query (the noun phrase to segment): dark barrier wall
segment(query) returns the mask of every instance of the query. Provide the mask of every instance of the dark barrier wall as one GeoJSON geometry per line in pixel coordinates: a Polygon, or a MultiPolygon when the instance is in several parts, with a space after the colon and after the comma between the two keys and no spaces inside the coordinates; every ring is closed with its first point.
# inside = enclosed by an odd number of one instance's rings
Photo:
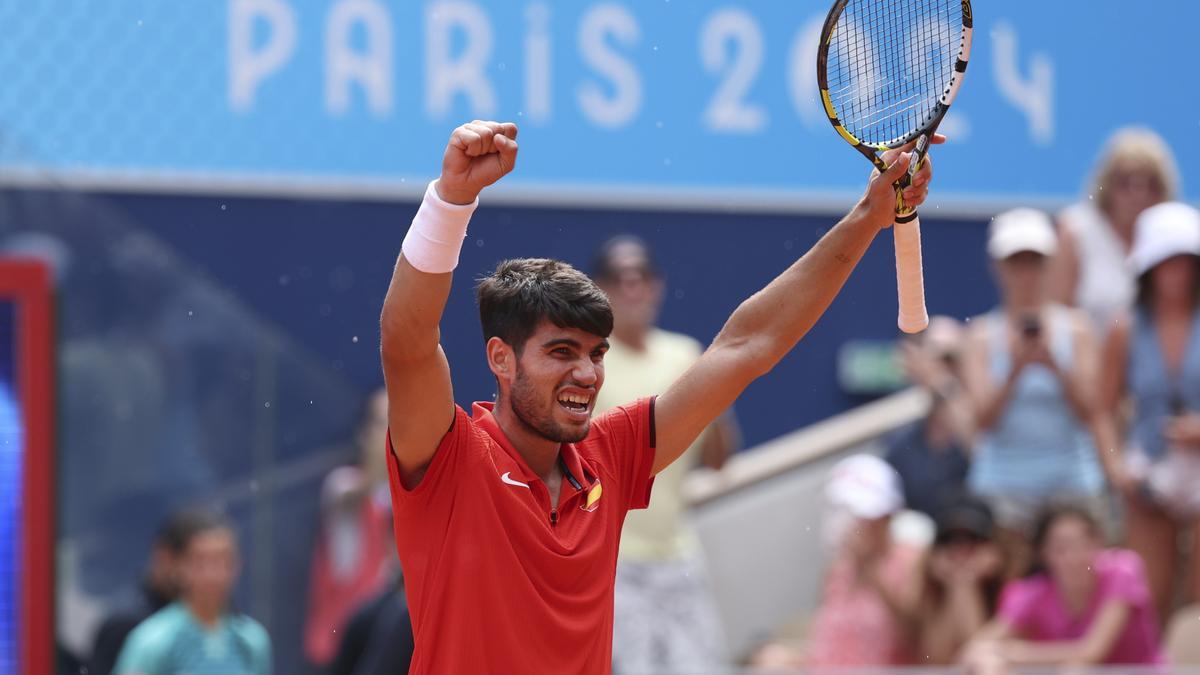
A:
{"type": "MultiPolygon", "coordinates": [[[[395,258],[416,204],[0,190],[0,246],[41,250],[46,242],[28,244],[30,233],[57,238],[68,254],[60,280],[60,594],[110,607],[131,587],[145,559],[150,532],[170,507],[217,496],[239,524],[247,562],[238,604],[267,623],[275,639],[279,673],[302,673],[299,648],[320,482],[328,468],[355,458],[347,444],[362,397],[382,382],[378,360],[378,314],[395,258]]],[[[456,399],[462,404],[492,397],[493,383],[484,361],[471,281],[508,256],[554,256],[589,269],[592,252],[606,238],[625,231],[640,234],[655,248],[669,284],[661,325],[709,342],[738,303],[795,260],[835,221],[832,217],[515,208],[490,205],[486,201],[472,224],[443,326],[443,342],[453,367],[456,399]]],[[[774,372],[753,385],[736,404],[748,445],[758,444],[861,402],[837,388],[835,357],[840,344],[851,339],[889,339],[896,336],[894,264],[889,232],[883,234],[820,324],[774,372]]],[[[929,208],[923,221],[930,310],[964,317],[987,309],[995,299],[983,249],[983,221],[942,220],[929,208]]],[[[60,625],[78,624],[86,613],[72,604],[60,617],[60,625]]]]}
{"type": "MultiPolygon", "coordinates": [[[[366,388],[381,382],[377,356],[378,314],[394,260],[416,204],[356,203],[119,195],[108,198],[264,315],[366,388]]],[[[836,219],[830,216],[771,216],[730,213],[666,213],[517,208],[487,205],[482,206],[472,221],[443,325],[443,343],[453,370],[456,400],[461,404],[490,397],[495,389],[483,358],[482,341],[473,295],[472,281],[504,258],[527,256],[557,257],[590,271],[593,250],[608,237],[625,232],[637,233],[651,243],[667,276],[668,290],[661,325],[709,342],[738,303],[765,284],[811,246],[836,219]]],[[[890,230],[879,237],[832,308],[799,347],[772,373],[752,386],[737,403],[748,444],[754,445],[842,410],[859,401],[840,392],[834,379],[837,346],[849,339],[895,337],[896,300],[890,230]]],[[[941,220],[932,212],[923,218],[927,291],[930,311],[964,318],[989,308],[996,298],[984,252],[985,225],[980,220],[941,220]]]]}

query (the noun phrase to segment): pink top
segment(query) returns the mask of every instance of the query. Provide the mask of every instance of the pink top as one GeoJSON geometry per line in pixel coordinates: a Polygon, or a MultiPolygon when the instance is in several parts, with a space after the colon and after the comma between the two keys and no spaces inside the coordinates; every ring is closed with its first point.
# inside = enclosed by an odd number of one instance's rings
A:
{"type": "MultiPolygon", "coordinates": [[[[858,579],[852,562],[844,558],[834,563],[828,574],[821,603],[813,620],[807,641],[806,662],[811,667],[874,666],[912,664],[913,660],[905,646],[899,625],[883,599],[865,580],[858,579]]],[[[893,546],[881,564],[881,581],[890,588],[903,588],[910,584],[920,557],[920,552],[909,547],[893,546]]]]}
{"type": "Polygon", "coordinates": [[[1087,608],[1079,615],[1073,617],[1063,603],[1051,579],[1044,573],[1010,583],[1002,594],[999,616],[1010,624],[1024,638],[1036,641],[1062,641],[1082,638],[1103,607],[1113,600],[1124,601],[1131,607],[1130,619],[1103,662],[1109,664],[1162,664],[1164,660],[1160,647],[1160,639],[1145,572],[1140,558],[1135,552],[1121,549],[1110,549],[1101,552],[1096,558],[1094,570],[1098,578],[1097,589],[1087,608]]]}

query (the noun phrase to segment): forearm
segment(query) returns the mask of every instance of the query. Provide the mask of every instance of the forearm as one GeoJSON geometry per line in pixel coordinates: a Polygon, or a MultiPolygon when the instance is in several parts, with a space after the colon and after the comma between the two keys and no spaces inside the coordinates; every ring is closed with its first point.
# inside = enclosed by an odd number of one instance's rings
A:
{"type": "Polygon", "coordinates": [[[462,204],[446,200],[467,198],[455,196],[452,191],[445,194],[439,180],[429,186],[403,242],[402,252],[397,261],[385,300],[381,318],[382,348],[385,360],[404,362],[426,359],[435,354],[439,340],[439,324],[451,287],[453,270],[457,265],[461,244],[471,217],[478,202],[473,197],[462,204]]]}
{"type": "Polygon", "coordinates": [[[1067,641],[1039,642],[1020,640],[1011,640],[1003,643],[1001,652],[1006,661],[1013,665],[1051,665],[1086,664],[1099,662],[1103,657],[1092,654],[1083,640],[1067,641]]]}
{"type": "Polygon", "coordinates": [[[1013,369],[1000,387],[992,390],[984,396],[982,402],[977,404],[975,414],[976,425],[979,430],[987,430],[995,426],[1008,404],[1020,373],[1018,369],[1013,369]]]}
{"type": "Polygon", "coordinates": [[[878,224],[868,219],[861,208],[856,208],[823,237],[801,258],[764,288],[742,303],[732,315],[714,341],[714,346],[733,346],[742,350],[751,358],[757,372],[764,373],[780,361],[812,327],[832,302],[880,229],[878,224]]]}
{"type": "Polygon", "coordinates": [[[1090,421],[1089,428],[1093,438],[1097,454],[1103,469],[1110,482],[1115,484],[1117,478],[1124,473],[1121,434],[1115,421],[1110,414],[1103,412],[1097,412],[1090,421]]]}
{"type": "Polygon", "coordinates": [[[1094,398],[1092,392],[1088,389],[1095,384],[1081,381],[1085,378],[1076,377],[1074,373],[1063,370],[1054,365],[1053,370],[1061,385],[1065,399],[1072,410],[1084,424],[1090,423],[1094,413],[1094,398]]]}
{"type": "Polygon", "coordinates": [[[381,350],[385,361],[401,363],[429,358],[436,352],[440,338],[439,325],[451,287],[453,273],[431,274],[414,269],[401,254],[397,262],[384,302],[381,318],[381,350]]]}
{"type": "Polygon", "coordinates": [[[950,611],[954,618],[954,624],[959,633],[965,640],[980,633],[987,623],[988,619],[987,607],[979,587],[973,583],[969,585],[952,585],[949,589],[948,602],[950,611]]]}

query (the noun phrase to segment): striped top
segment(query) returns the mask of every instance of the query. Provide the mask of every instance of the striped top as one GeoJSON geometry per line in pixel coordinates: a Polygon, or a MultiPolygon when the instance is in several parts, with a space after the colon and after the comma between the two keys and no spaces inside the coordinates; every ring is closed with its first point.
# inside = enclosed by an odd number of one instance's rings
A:
{"type": "MultiPolygon", "coordinates": [[[[1069,405],[1061,384],[1048,368],[1040,364],[1029,364],[1019,375],[1008,404],[995,425],[981,436],[968,479],[970,490],[983,495],[1009,495],[1039,499],[1063,494],[1080,496],[1097,494],[1103,489],[1103,476],[1094,447],[1085,427],[1069,405]]],[[[995,381],[1005,381],[1011,368],[1006,316],[997,310],[980,319],[987,322],[991,375],[995,381]]],[[[1070,314],[1064,307],[1051,308],[1047,327],[1051,353],[1061,369],[1070,370],[1074,357],[1070,314]]]]}
{"type": "Polygon", "coordinates": [[[243,615],[227,615],[220,620],[215,628],[205,628],[184,604],[176,602],[160,610],[138,626],[130,635],[120,655],[113,675],[271,675],[270,639],[264,628],[256,621],[243,615]]]}

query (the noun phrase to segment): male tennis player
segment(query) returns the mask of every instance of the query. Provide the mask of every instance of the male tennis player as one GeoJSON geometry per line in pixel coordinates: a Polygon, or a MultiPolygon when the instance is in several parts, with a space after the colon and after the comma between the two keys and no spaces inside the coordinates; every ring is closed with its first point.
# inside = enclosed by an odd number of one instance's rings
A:
{"type": "MultiPolygon", "coordinates": [[[[504,260],[477,289],[488,364],[499,386],[495,403],[476,403],[470,416],[453,402],[449,364],[439,344],[439,324],[466,229],[480,192],[512,170],[517,156],[516,125],[477,121],[455,129],[444,153],[441,177],[431,184],[406,236],[381,315],[382,358],[389,399],[389,466],[397,544],[406,579],[416,644],[411,673],[610,673],[614,577],[620,532],[627,510],[646,507],[654,475],[677,459],[703,429],[727,409],[750,382],[771,370],[823,314],[877,233],[894,220],[895,194],[892,185],[907,168],[908,155],[892,151],[889,171],[871,176],[865,195],[808,253],[736,310],[703,356],[660,396],[636,401],[589,420],[604,375],[603,361],[613,320],[608,300],[590,279],[563,262],[543,259],[504,260]]],[[[904,197],[913,205],[924,201],[931,173],[925,166],[904,197]]]]}

